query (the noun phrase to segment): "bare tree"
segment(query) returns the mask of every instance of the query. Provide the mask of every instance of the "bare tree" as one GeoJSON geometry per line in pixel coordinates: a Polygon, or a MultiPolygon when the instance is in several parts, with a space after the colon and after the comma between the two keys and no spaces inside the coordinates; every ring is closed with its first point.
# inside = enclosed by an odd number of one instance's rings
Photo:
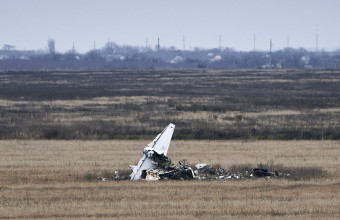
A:
{"type": "Polygon", "coordinates": [[[10,51],[15,49],[15,46],[7,44],[3,45],[3,48],[1,48],[5,51],[10,51]]]}
{"type": "Polygon", "coordinates": [[[49,38],[48,41],[47,45],[48,47],[49,53],[52,55],[56,54],[55,53],[55,43],[54,39],[49,38]]]}

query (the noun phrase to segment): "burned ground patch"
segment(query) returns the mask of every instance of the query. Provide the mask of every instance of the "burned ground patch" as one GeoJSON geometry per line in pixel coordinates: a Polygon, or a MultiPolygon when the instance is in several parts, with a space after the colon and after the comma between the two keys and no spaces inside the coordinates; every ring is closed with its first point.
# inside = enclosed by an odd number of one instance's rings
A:
{"type": "Polygon", "coordinates": [[[277,139],[286,140],[299,139],[338,140],[340,136],[340,72],[333,70],[169,70],[113,70],[115,71],[47,72],[1,72],[0,91],[0,139],[7,139],[118,139],[147,139],[170,122],[177,124],[177,131],[174,135],[174,139],[277,139]]]}

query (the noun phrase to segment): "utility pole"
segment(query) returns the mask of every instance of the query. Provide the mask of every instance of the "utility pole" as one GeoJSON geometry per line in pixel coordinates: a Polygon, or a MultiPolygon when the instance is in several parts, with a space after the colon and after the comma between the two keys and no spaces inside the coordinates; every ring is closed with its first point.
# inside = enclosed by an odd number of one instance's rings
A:
{"type": "Polygon", "coordinates": [[[75,45],[73,41],[72,52],[72,54],[75,54],[75,45]]]}
{"type": "Polygon", "coordinates": [[[160,49],[160,40],[158,36],[158,43],[157,47],[158,55],[158,64],[160,60],[160,53],[159,55],[160,49]]]}
{"type": "Polygon", "coordinates": [[[316,52],[318,52],[318,26],[316,26],[316,52]]]}
{"type": "Polygon", "coordinates": [[[254,33],[254,37],[253,41],[254,39],[253,45],[254,43],[253,48],[254,46],[253,51],[253,67],[256,68],[256,53],[255,55],[256,49],[256,36],[254,33]]]}
{"type": "Polygon", "coordinates": [[[110,40],[108,36],[107,46],[106,44],[106,49],[112,50],[110,49],[112,49],[112,45],[110,44],[110,40]]]}
{"type": "Polygon", "coordinates": [[[220,34],[219,39],[219,49],[221,52],[222,48],[222,39],[220,34]]]}
{"type": "Polygon", "coordinates": [[[183,51],[185,51],[185,36],[183,34],[183,51]]]}
{"type": "Polygon", "coordinates": [[[274,67],[273,66],[272,59],[272,40],[270,40],[270,68],[274,67]]]}
{"type": "Polygon", "coordinates": [[[289,40],[290,42],[290,37],[288,33],[287,38],[287,48],[289,48],[289,42],[290,44],[289,40]]]}
{"type": "Polygon", "coordinates": [[[148,48],[148,37],[146,37],[145,49],[147,52],[148,48]]]}
{"type": "Polygon", "coordinates": [[[96,50],[96,43],[94,39],[94,50],[96,50]]]}

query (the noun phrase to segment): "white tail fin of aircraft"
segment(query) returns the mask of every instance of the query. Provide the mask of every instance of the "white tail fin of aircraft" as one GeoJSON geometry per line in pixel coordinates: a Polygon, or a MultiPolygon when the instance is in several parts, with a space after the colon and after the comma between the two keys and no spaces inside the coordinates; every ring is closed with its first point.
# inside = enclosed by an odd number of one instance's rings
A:
{"type": "Polygon", "coordinates": [[[130,166],[133,170],[132,174],[131,175],[131,180],[140,180],[145,174],[148,169],[152,169],[157,167],[155,166],[153,159],[153,154],[156,153],[160,155],[162,154],[166,157],[170,144],[171,140],[175,127],[175,125],[170,123],[152,142],[148,144],[148,147],[145,147],[143,152],[143,156],[140,160],[137,166],[130,166]]]}

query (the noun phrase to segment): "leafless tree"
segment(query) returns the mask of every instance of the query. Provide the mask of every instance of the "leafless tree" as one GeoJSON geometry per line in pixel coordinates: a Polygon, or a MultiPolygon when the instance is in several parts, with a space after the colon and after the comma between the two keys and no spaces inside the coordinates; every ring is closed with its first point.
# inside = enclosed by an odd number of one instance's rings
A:
{"type": "Polygon", "coordinates": [[[56,54],[55,53],[55,43],[54,39],[49,38],[48,41],[47,45],[48,47],[49,53],[52,55],[56,54]]]}
{"type": "Polygon", "coordinates": [[[15,46],[7,44],[3,45],[3,48],[1,48],[5,51],[10,51],[15,49],[15,46]]]}

